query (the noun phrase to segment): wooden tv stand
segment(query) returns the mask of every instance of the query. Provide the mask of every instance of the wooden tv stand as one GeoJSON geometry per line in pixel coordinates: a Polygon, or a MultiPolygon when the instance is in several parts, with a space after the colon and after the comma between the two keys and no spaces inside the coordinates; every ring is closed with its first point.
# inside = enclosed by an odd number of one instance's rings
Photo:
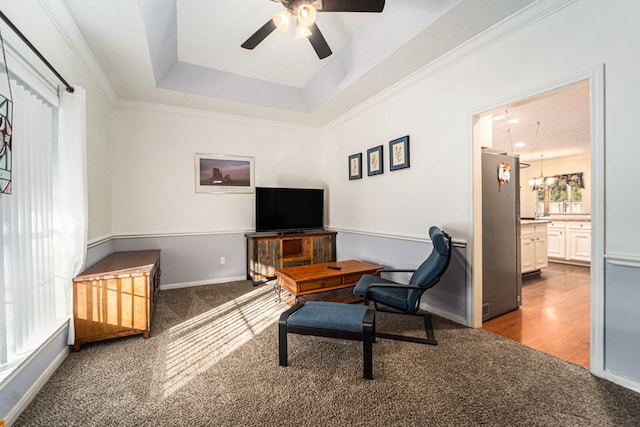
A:
{"type": "Polygon", "coordinates": [[[336,261],[336,232],[324,230],[307,230],[303,232],[294,234],[273,232],[249,233],[245,235],[247,242],[247,279],[251,279],[255,283],[272,279],[276,277],[276,269],[297,266],[331,262],[336,261]]]}

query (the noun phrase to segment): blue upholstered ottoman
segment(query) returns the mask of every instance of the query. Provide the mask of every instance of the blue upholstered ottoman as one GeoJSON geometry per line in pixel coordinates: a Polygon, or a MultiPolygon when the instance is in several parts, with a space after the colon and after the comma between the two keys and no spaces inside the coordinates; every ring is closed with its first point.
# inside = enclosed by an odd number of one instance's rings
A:
{"type": "Polygon", "coordinates": [[[279,366],[288,366],[288,353],[287,334],[292,333],[363,341],[363,364],[364,378],[373,380],[372,357],[372,344],[375,340],[375,312],[364,305],[357,305],[318,301],[312,301],[296,305],[281,314],[279,321],[279,366]]]}

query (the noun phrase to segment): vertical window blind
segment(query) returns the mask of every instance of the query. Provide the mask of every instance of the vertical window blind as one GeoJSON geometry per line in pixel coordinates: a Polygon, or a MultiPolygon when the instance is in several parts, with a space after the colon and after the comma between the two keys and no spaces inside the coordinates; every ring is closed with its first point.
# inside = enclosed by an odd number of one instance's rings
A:
{"type": "Polygon", "coordinates": [[[64,289],[55,289],[61,285],[54,279],[53,207],[55,179],[53,167],[56,155],[56,124],[57,109],[48,103],[17,81],[12,81],[13,96],[12,183],[13,195],[0,195],[0,211],[2,228],[0,252],[0,380],[5,377],[26,358],[69,318],[64,298],[64,289]]]}

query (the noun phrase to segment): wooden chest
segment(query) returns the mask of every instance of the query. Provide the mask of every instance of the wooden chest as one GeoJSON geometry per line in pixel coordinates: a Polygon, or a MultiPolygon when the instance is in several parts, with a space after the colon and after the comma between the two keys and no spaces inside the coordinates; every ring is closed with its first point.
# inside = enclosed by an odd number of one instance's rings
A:
{"type": "Polygon", "coordinates": [[[160,268],[160,250],[116,252],[105,258],[83,272],[73,279],[73,290],[75,341],[73,350],[78,351],[83,343],[91,342],[130,335],[142,334],[145,339],[150,337],[152,312],[159,288],[160,268]]]}

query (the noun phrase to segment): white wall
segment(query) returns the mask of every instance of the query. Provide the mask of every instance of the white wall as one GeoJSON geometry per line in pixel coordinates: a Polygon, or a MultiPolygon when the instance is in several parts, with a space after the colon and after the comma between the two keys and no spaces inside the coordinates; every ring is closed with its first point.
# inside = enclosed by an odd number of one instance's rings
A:
{"type": "MultiPolygon", "coordinates": [[[[430,224],[442,225],[458,242],[471,241],[473,234],[471,115],[532,95],[538,89],[604,63],[606,72],[606,189],[605,258],[593,261],[607,264],[607,313],[626,307],[607,319],[604,334],[617,338],[605,347],[606,368],[614,375],[623,374],[634,388],[640,383],[640,369],[629,356],[640,353],[638,319],[626,295],[637,295],[637,273],[640,268],[640,227],[631,227],[640,208],[640,200],[626,184],[640,154],[640,142],[633,128],[640,100],[640,50],[639,1],[578,0],[536,22],[523,22],[524,28],[483,45],[481,38],[404,81],[351,112],[318,133],[305,128],[134,105],[119,106],[110,112],[108,99],[34,0],[0,0],[0,7],[70,81],[87,89],[88,115],[89,239],[103,236],[166,233],[240,232],[253,229],[251,197],[244,195],[208,195],[194,194],[193,153],[204,152],[255,156],[257,185],[324,185],[328,190],[328,225],[340,229],[399,238],[425,238],[430,224]],[[384,144],[385,173],[377,176],[348,181],[347,156],[384,144]],[[411,137],[411,168],[392,172],[388,168],[388,141],[407,134],[411,137]],[[611,259],[623,260],[624,267],[615,266],[611,259]]],[[[457,298],[460,308],[468,301],[469,289],[462,288],[449,298],[457,298]]],[[[357,248],[357,234],[348,243],[357,248]]],[[[388,264],[400,263],[402,253],[388,264]]],[[[11,387],[4,386],[2,394],[11,393],[11,387]]],[[[373,255],[379,248],[369,247],[373,255]]]]}
{"type": "Polygon", "coordinates": [[[336,228],[402,236],[426,237],[429,226],[436,224],[445,227],[458,240],[468,240],[471,203],[470,185],[471,163],[469,139],[470,131],[468,109],[456,101],[455,87],[461,85],[448,70],[413,79],[410,84],[402,84],[330,127],[325,138],[327,158],[335,160],[327,162],[324,174],[331,192],[331,225],[336,228]],[[389,171],[389,141],[405,135],[410,135],[410,168],[389,171]],[[383,144],[384,156],[384,174],[370,177],[366,175],[366,150],[383,144]],[[363,153],[363,180],[348,181],[347,160],[349,154],[363,153]]]}
{"type": "Polygon", "coordinates": [[[321,148],[319,132],[313,129],[254,120],[247,120],[228,116],[131,103],[113,111],[112,138],[113,235],[128,235],[254,231],[255,227],[254,218],[254,194],[204,194],[195,192],[194,153],[205,153],[255,157],[255,182],[257,186],[308,186],[323,189],[321,148]]]}
{"type": "Polygon", "coordinates": [[[310,128],[167,107],[131,102],[126,102],[114,109],[112,116],[112,192],[114,250],[160,249],[162,268],[161,287],[191,286],[246,278],[246,245],[244,233],[255,231],[255,194],[221,194],[195,193],[195,153],[203,153],[254,157],[255,185],[325,188],[322,178],[323,157],[319,130],[310,128]]]}
{"type": "MultiPolygon", "coordinates": [[[[626,0],[605,3],[597,0],[578,0],[533,22],[526,21],[519,31],[482,45],[482,37],[426,68],[343,117],[327,129],[325,140],[327,161],[324,174],[331,192],[331,225],[339,229],[399,236],[424,236],[429,225],[440,224],[458,240],[470,241],[473,237],[472,185],[473,181],[472,141],[470,124],[472,115],[551,89],[554,84],[570,81],[604,64],[606,93],[605,103],[606,117],[604,235],[604,256],[596,253],[595,263],[615,262],[636,271],[640,266],[640,228],[629,227],[640,209],[640,198],[629,193],[628,177],[636,168],[635,162],[640,156],[640,144],[631,124],[640,101],[640,80],[637,76],[640,60],[640,32],[636,19],[640,14],[640,1],[626,0]],[[385,144],[385,157],[388,150],[387,141],[406,134],[411,135],[411,169],[389,172],[387,158],[384,174],[348,182],[346,169],[347,156],[381,144],[385,144]]],[[[596,371],[602,374],[609,368],[613,378],[620,381],[621,375],[629,379],[632,387],[639,388],[640,366],[631,366],[623,355],[640,353],[640,328],[627,326],[637,323],[637,316],[622,315],[611,319],[600,336],[623,331],[626,339],[619,339],[605,349],[604,360],[617,362],[596,371]]],[[[612,266],[600,287],[615,290],[607,293],[607,306],[625,303],[625,295],[637,293],[636,275],[612,266]],[[607,286],[607,281],[615,281],[615,286],[607,286]]],[[[468,289],[457,298],[467,298],[472,292],[468,289]]],[[[403,254],[399,254],[392,263],[401,263],[403,254]]],[[[550,4],[554,2],[541,1],[532,5],[550,4]]]]}
{"type": "MultiPolygon", "coordinates": [[[[195,195],[193,189],[193,152],[207,152],[255,156],[257,185],[287,185],[293,182],[324,182],[328,191],[328,225],[335,228],[395,238],[424,238],[430,224],[442,225],[459,243],[473,240],[473,155],[471,123],[472,115],[550,89],[550,85],[604,64],[606,91],[606,188],[605,259],[616,257],[628,260],[634,273],[640,266],[640,228],[629,227],[640,207],[640,198],[630,196],[626,181],[640,155],[640,146],[632,127],[640,97],[638,73],[640,58],[640,27],[636,22],[640,12],[640,2],[629,0],[610,2],[583,0],[567,3],[542,0],[532,6],[563,4],[560,10],[531,21],[523,20],[519,31],[492,38],[483,36],[451,53],[324,128],[320,136],[302,129],[267,123],[169,112],[153,108],[119,108],[114,112],[112,141],[113,233],[117,235],[176,232],[235,231],[253,229],[250,197],[234,195],[195,195]],[[382,144],[385,150],[385,173],[360,180],[348,181],[347,157],[361,151],[382,144]],[[392,172],[388,168],[388,141],[407,134],[411,136],[411,168],[392,172]]],[[[639,353],[640,331],[623,326],[638,323],[631,315],[622,315],[606,323],[604,334],[625,331],[619,345],[606,347],[606,359],[617,362],[610,365],[613,374],[622,373],[633,381],[640,381],[640,368],[630,365],[624,355],[639,353]]],[[[622,302],[631,289],[635,289],[634,275],[612,266],[605,279],[615,286],[608,286],[607,305],[622,302]]],[[[467,302],[471,292],[463,287],[448,297],[467,302]]],[[[388,265],[400,264],[403,254],[398,254],[388,265]]],[[[93,185],[101,185],[102,175],[92,176],[93,185]]],[[[100,224],[102,216],[94,214],[92,219],[100,224]]],[[[351,235],[350,246],[358,246],[351,235]]],[[[488,34],[500,31],[500,25],[488,34]]],[[[369,248],[374,255],[378,248],[369,248]]]]}
{"type": "MultiPolygon", "coordinates": [[[[515,100],[528,93],[602,63],[607,63],[607,71],[615,67],[615,73],[627,73],[629,56],[606,46],[626,44],[632,24],[615,22],[613,9],[607,5],[605,16],[611,15],[611,19],[602,20],[600,2],[587,0],[577,2],[549,16],[490,46],[483,46],[446,68],[440,66],[428,67],[339,120],[327,130],[327,157],[337,159],[326,163],[327,184],[332,190],[332,227],[415,236],[424,235],[427,225],[434,223],[451,229],[457,239],[468,240],[471,236],[471,196],[472,166],[471,114],[508,100],[515,100]],[[346,157],[379,144],[385,144],[385,174],[346,182],[346,157]],[[411,169],[390,172],[388,168],[388,141],[406,134],[411,135],[411,169]],[[583,31],[592,24],[598,30],[583,31]]],[[[618,13],[625,14],[625,6],[636,8],[637,3],[628,1],[617,4],[618,13]]],[[[608,98],[619,96],[628,97],[627,93],[611,94],[608,90],[608,98]]]]}

